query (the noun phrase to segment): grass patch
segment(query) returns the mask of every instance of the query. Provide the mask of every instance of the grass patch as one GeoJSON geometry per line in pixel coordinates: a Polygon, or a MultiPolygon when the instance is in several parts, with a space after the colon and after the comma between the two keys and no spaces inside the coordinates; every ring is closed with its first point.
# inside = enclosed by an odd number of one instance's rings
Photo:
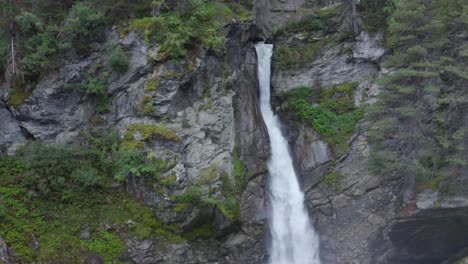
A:
{"type": "Polygon", "coordinates": [[[31,96],[32,92],[33,91],[28,91],[23,88],[15,88],[11,90],[11,92],[10,96],[8,100],[9,105],[10,105],[14,107],[18,107],[22,105],[29,96],[31,96]]]}
{"type": "Polygon", "coordinates": [[[142,100],[139,102],[137,107],[140,112],[147,115],[151,114],[154,112],[154,108],[152,103],[152,99],[151,96],[144,96],[142,100]]]}
{"type": "Polygon", "coordinates": [[[322,183],[328,186],[336,186],[338,183],[339,178],[343,176],[339,173],[335,171],[332,171],[334,172],[330,172],[323,180],[322,183]]]}
{"type": "Polygon", "coordinates": [[[125,134],[125,139],[130,141],[135,140],[134,134],[139,133],[142,141],[144,141],[153,138],[165,140],[170,141],[179,142],[181,139],[174,131],[166,128],[160,125],[136,124],[132,124],[128,126],[126,136],[125,134]]]}
{"type": "Polygon", "coordinates": [[[92,240],[87,243],[88,250],[91,252],[95,252],[99,254],[103,258],[106,263],[112,263],[116,259],[123,253],[125,249],[125,245],[121,239],[116,235],[107,231],[99,231],[92,240]]]}
{"type": "Polygon", "coordinates": [[[28,262],[55,262],[76,263],[81,260],[84,252],[97,252],[107,263],[111,263],[125,252],[124,238],[135,235],[140,239],[144,239],[154,234],[175,243],[179,243],[183,239],[158,220],[150,209],[123,193],[106,192],[100,191],[88,193],[87,195],[80,197],[81,201],[71,203],[59,203],[32,196],[27,189],[12,185],[0,188],[1,205],[4,210],[0,210],[0,233],[9,246],[13,248],[22,260],[28,262]],[[80,238],[80,231],[87,228],[90,232],[90,239],[80,238]],[[38,252],[29,246],[33,237],[40,245],[38,252]],[[105,231],[98,231],[104,223],[117,232],[105,231]],[[131,220],[135,223],[135,227],[126,225],[127,220],[131,220]]]}
{"type": "Polygon", "coordinates": [[[148,78],[145,84],[145,91],[148,92],[154,92],[158,90],[159,83],[159,79],[157,78],[148,78]]]}

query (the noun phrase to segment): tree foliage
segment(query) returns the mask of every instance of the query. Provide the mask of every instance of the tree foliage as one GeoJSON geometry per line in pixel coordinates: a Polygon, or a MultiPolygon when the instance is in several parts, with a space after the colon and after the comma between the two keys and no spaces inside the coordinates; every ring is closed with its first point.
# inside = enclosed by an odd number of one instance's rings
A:
{"type": "Polygon", "coordinates": [[[161,59],[175,59],[183,57],[187,54],[187,48],[191,45],[202,44],[209,49],[216,51],[220,51],[224,41],[223,32],[223,24],[230,19],[234,17],[234,15],[227,5],[223,5],[219,3],[202,0],[190,0],[187,4],[187,9],[165,12],[153,17],[146,17],[139,19],[133,21],[133,27],[144,31],[147,42],[156,42],[161,45],[161,59]]]}
{"type": "Polygon", "coordinates": [[[374,128],[371,132],[372,152],[371,168],[375,173],[411,177],[416,177],[421,188],[432,187],[440,189],[446,193],[467,192],[468,181],[466,152],[468,144],[467,135],[467,119],[466,112],[468,101],[466,70],[467,66],[463,45],[466,41],[466,35],[459,34],[466,30],[468,5],[466,1],[458,0],[453,1],[431,0],[397,1],[393,15],[389,16],[388,42],[391,52],[384,66],[394,69],[391,74],[383,78],[382,83],[385,88],[369,116],[374,122],[374,128]]]}
{"type": "Polygon", "coordinates": [[[23,187],[38,192],[41,196],[53,199],[72,201],[82,193],[92,190],[104,184],[106,179],[123,181],[127,175],[157,177],[165,170],[166,165],[164,161],[146,155],[142,152],[120,149],[120,140],[117,133],[113,132],[103,137],[87,137],[87,147],[81,147],[76,145],[62,146],[50,146],[36,143],[30,144],[20,149],[14,157],[2,159],[0,161],[0,173],[12,173],[7,171],[9,167],[14,172],[16,168],[22,168],[21,177],[16,180],[23,187]]]}

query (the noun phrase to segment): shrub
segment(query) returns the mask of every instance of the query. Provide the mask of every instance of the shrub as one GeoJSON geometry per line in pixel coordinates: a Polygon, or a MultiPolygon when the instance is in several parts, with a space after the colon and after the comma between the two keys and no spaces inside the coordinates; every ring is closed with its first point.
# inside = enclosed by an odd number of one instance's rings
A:
{"type": "Polygon", "coordinates": [[[233,16],[232,12],[226,5],[210,2],[203,0],[190,0],[186,10],[167,12],[156,17],[136,19],[132,23],[133,27],[144,31],[147,42],[157,41],[161,46],[160,59],[177,59],[183,57],[187,54],[187,46],[200,43],[209,49],[219,52],[222,48],[224,38],[222,33],[223,29],[222,25],[224,21],[229,21],[233,16]]]}
{"type": "Polygon", "coordinates": [[[162,160],[154,158],[150,156],[146,156],[144,153],[132,150],[120,150],[113,153],[113,159],[114,163],[113,170],[115,177],[118,181],[123,181],[126,176],[130,174],[136,176],[146,176],[154,178],[162,174],[166,170],[167,164],[162,160]]]}
{"type": "Polygon", "coordinates": [[[18,157],[27,164],[27,170],[23,176],[23,184],[28,188],[35,189],[41,194],[47,197],[53,197],[58,194],[63,198],[71,191],[75,191],[80,192],[98,185],[102,179],[91,165],[93,160],[97,158],[93,153],[88,153],[75,147],[58,147],[42,145],[37,143],[28,145],[18,151],[18,157]]]}
{"type": "Polygon", "coordinates": [[[145,90],[146,92],[157,91],[158,89],[159,83],[159,79],[157,78],[148,78],[145,84],[145,90]]]}
{"type": "Polygon", "coordinates": [[[103,14],[88,4],[83,2],[74,4],[65,20],[65,25],[63,30],[68,36],[72,41],[81,42],[85,42],[96,39],[103,28],[105,24],[105,18],[103,14]]]}
{"type": "Polygon", "coordinates": [[[151,114],[154,112],[154,108],[152,102],[152,97],[150,96],[144,96],[142,100],[139,102],[137,107],[140,112],[147,115],[151,114]]]}
{"type": "Polygon", "coordinates": [[[22,44],[23,48],[22,52],[24,53],[20,60],[23,69],[25,73],[26,78],[31,79],[38,77],[43,70],[47,68],[52,68],[59,63],[54,60],[56,54],[64,50],[68,45],[64,40],[57,38],[57,35],[60,30],[56,25],[50,25],[45,27],[41,27],[36,31],[30,32],[24,36],[25,38],[22,44]]]}
{"type": "Polygon", "coordinates": [[[129,64],[129,59],[127,55],[119,45],[115,46],[117,47],[113,47],[109,48],[111,49],[108,59],[107,63],[109,68],[119,73],[124,73],[128,70],[129,64]]]}
{"type": "MultiPolygon", "coordinates": [[[[0,157],[0,234],[13,249],[22,262],[53,263],[74,263],[90,252],[96,252],[108,263],[115,262],[125,248],[124,243],[118,236],[130,237],[135,234],[142,239],[154,234],[162,237],[172,243],[179,243],[184,240],[174,232],[179,231],[173,226],[163,225],[149,208],[128,197],[125,192],[120,192],[113,186],[111,191],[104,189],[114,176],[121,180],[128,174],[156,177],[165,172],[167,167],[164,161],[149,156],[141,152],[119,150],[120,139],[118,133],[114,132],[96,138],[83,134],[83,145],[49,146],[37,143],[22,147],[15,156],[0,157]],[[111,225],[115,230],[115,234],[108,231],[98,231],[103,223],[111,225]],[[89,230],[92,236],[88,239],[83,239],[78,236],[83,229],[89,230]],[[31,245],[32,238],[41,245],[37,251],[31,245]],[[129,219],[135,223],[135,227],[125,224],[129,219]]],[[[174,178],[170,177],[165,184],[170,187],[174,178]]]]}
{"type": "Polygon", "coordinates": [[[107,75],[109,75],[105,72],[93,77],[91,74],[84,74],[86,79],[85,79],[84,83],[78,84],[66,84],[65,87],[67,89],[77,89],[86,92],[87,94],[101,96],[105,96],[107,92],[107,75]]]}
{"type": "Polygon", "coordinates": [[[202,203],[202,197],[204,193],[203,189],[201,187],[193,186],[189,186],[183,194],[176,196],[175,197],[175,202],[185,204],[201,205],[202,203]]]}

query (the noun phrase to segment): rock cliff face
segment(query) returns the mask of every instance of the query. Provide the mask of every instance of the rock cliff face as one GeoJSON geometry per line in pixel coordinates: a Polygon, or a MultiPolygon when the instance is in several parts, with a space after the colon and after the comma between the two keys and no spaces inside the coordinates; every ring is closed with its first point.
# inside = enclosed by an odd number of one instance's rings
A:
{"type": "MultiPolygon", "coordinates": [[[[176,131],[181,140],[174,143],[156,139],[146,142],[145,149],[174,162],[166,176],[176,175],[177,183],[174,194],[182,193],[191,182],[196,182],[201,172],[213,166],[234,179],[233,161],[236,157],[247,167],[249,177],[240,199],[240,223],[233,223],[214,207],[200,208],[191,207],[175,213],[169,198],[171,193],[158,193],[144,177],[127,177],[125,184],[126,190],[152,208],[164,223],[176,223],[188,231],[208,221],[217,230],[211,239],[173,244],[155,238],[143,240],[127,239],[127,259],[135,263],[266,263],[268,238],[267,211],[268,206],[266,161],[269,154],[268,136],[258,108],[258,86],[254,43],[264,37],[274,42],[299,43],[304,41],[300,35],[273,36],[272,32],[304,16],[303,8],[340,8],[339,18],[335,18],[336,28],[345,29],[349,24],[349,6],[338,1],[319,1],[315,3],[298,0],[256,0],[254,6],[256,23],[230,24],[225,53],[221,56],[199,50],[193,53],[190,66],[171,61],[153,64],[150,60],[156,56],[158,48],[148,48],[137,34],[132,33],[120,38],[115,30],[109,30],[106,37],[109,42],[121,44],[131,55],[130,69],[124,74],[112,73],[108,87],[108,112],[100,113],[98,98],[67,88],[69,84],[79,83],[88,74],[99,74],[95,66],[103,63],[106,47],[97,43],[92,43],[92,53],[84,58],[69,54],[67,63],[58,71],[49,73],[37,84],[32,95],[19,107],[15,108],[2,101],[0,105],[0,146],[6,147],[0,154],[12,153],[20,146],[30,141],[38,140],[53,144],[63,144],[79,141],[82,134],[88,131],[104,131],[116,128],[123,137],[131,124],[161,124],[176,131]],[[152,111],[142,111],[140,102],[149,98],[148,106],[152,111]],[[146,89],[152,80],[158,80],[157,89],[146,89]]],[[[308,125],[289,117],[282,104],[281,93],[302,86],[328,86],[349,81],[360,82],[353,99],[356,105],[373,104],[380,87],[372,80],[383,73],[380,64],[385,54],[380,33],[372,34],[363,31],[356,37],[339,38],[337,42],[326,42],[311,60],[296,68],[281,68],[276,62],[272,72],[272,87],[277,109],[284,122],[284,133],[288,136],[311,216],[320,236],[322,263],[451,263],[468,255],[468,200],[460,197],[449,200],[434,193],[415,194],[406,192],[409,183],[400,177],[384,178],[371,175],[368,170],[369,146],[366,133],[370,124],[358,122],[358,132],[349,139],[347,152],[343,155],[337,155],[321,136],[308,125]],[[332,170],[339,175],[330,185],[325,179],[332,170]]],[[[15,263],[8,249],[0,236],[0,262],[15,263]]],[[[327,32],[322,38],[337,36],[342,31],[327,32]]]]}
{"type": "MultiPolygon", "coordinates": [[[[464,235],[466,231],[465,219],[467,211],[466,198],[460,197],[448,199],[431,192],[417,195],[409,191],[411,183],[399,177],[385,178],[373,175],[368,170],[369,153],[370,148],[367,138],[367,132],[371,124],[362,122],[358,123],[358,132],[348,140],[349,149],[345,155],[336,155],[328,144],[308,125],[295,119],[285,110],[282,93],[301,86],[324,87],[344,82],[357,81],[359,85],[354,94],[354,102],[356,106],[372,104],[380,90],[374,79],[389,71],[383,71],[380,64],[384,60],[383,35],[379,33],[368,33],[362,30],[357,37],[342,40],[338,43],[324,44],[315,58],[298,67],[284,69],[279,62],[273,62],[272,89],[277,98],[276,108],[286,126],[283,132],[289,136],[291,148],[306,196],[310,214],[320,235],[321,245],[321,256],[324,263],[453,263],[465,256],[468,242],[464,235]],[[326,179],[333,170],[338,177],[331,182],[326,179]]],[[[323,4],[324,8],[341,8],[341,18],[335,28],[345,28],[350,26],[349,15],[349,7],[331,1],[323,4]]],[[[265,28],[275,28],[285,24],[284,19],[296,20],[302,15],[298,13],[296,17],[264,18],[265,28]]],[[[307,36],[294,33],[276,37],[277,41],[289,43],[307,42],[307,36]]],[[[282,6],[297,5],[294,1],[284,1],[282,6]]],[[[326,32],[331,37],[341,32],[326,32]]]]}
{"type": "MultiPolygon", "coordinates": [[[[108,110],[102,113],[98,110],[99,98],[68,88],[69,84],[82,82],[87,74],[102,74],[95,68],[105,61],[106,47],[97,43],[91,44],[93,51],[88,57],[69,56],[69,60],[59,71],[48,74],[36,86],[33,93],[20,107],[14,108],[5,103],[1,103],[0,145],[4,147],[5,154],[12,153],[20,146],[30,141],[40,141],[52,144],[78,143],[82,135],[90,131],[107,131],[115,128],[123,137],[131,124],[159,124],[175,131],[181,139],[178,143],[155,139],[146,142],[144,149],[172,162],[171,170],[166,173],[167,177],[175,175],[178,184],[172,194],[182,193],[189,184],[196,182],[203,171],[215,167],[218,172],[226,173],[230,178],[234,178],[232,163],[234,156],[242,162],[249,173],[249,179],[240,200],[240,225],[229,220],[215,207],[200,208],[190,207],[176,213],[167,193],[162,195],[152,188],[150,180],[143,177],[127,177],[125,184],[126,190],[135,197],[154,209],[157,217],[166,224],[175,223],[187,231],[206,223],[211,223],[220,239],[209,239],[204,242],[173,244],[155,239],[140,240],[131,239],[127,241],[128,258],[136,263],[259,263],[264,256],[266,231],[265,213],[266,193],[265,189],[266,171],[264,163],[269,154],[268,137],[257,105],[258,95],[256,69],[256,57],[253,44],[259,35],[259,29],[252,23],[230,25],[226,47],[226,53],[220,56],[201,51],[192,58],[191,69],[174,61],[154,65],[147,59],[157,56],[157,47],[150,50],[135,33],[131,33],[120,39],[115,30],[110,30],[105,34],[108,42],[122,45],[130,55],[130,67],[125,74],[112,73],[108,86],[108,110]],[[149,97],[150,113],[141,110],[141,101],[149,97]],[[151,80],[158,80],[157,89],[147,89],[151,80]]],[[[6,245],[2,244],[2,261],[9,263],[6,245]]]]}

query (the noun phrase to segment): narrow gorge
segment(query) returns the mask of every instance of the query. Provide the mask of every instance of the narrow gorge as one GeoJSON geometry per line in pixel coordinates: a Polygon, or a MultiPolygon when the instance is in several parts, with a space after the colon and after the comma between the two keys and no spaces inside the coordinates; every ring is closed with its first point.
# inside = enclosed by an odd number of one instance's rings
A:
{"type": "Polygon", "coordinates": [[[464,0],[253,0],[188,0],[0,1],[0,264],[46,263],[121,264],[234,264],[468,264],[468,38],[468,2],[464,0]]]}

